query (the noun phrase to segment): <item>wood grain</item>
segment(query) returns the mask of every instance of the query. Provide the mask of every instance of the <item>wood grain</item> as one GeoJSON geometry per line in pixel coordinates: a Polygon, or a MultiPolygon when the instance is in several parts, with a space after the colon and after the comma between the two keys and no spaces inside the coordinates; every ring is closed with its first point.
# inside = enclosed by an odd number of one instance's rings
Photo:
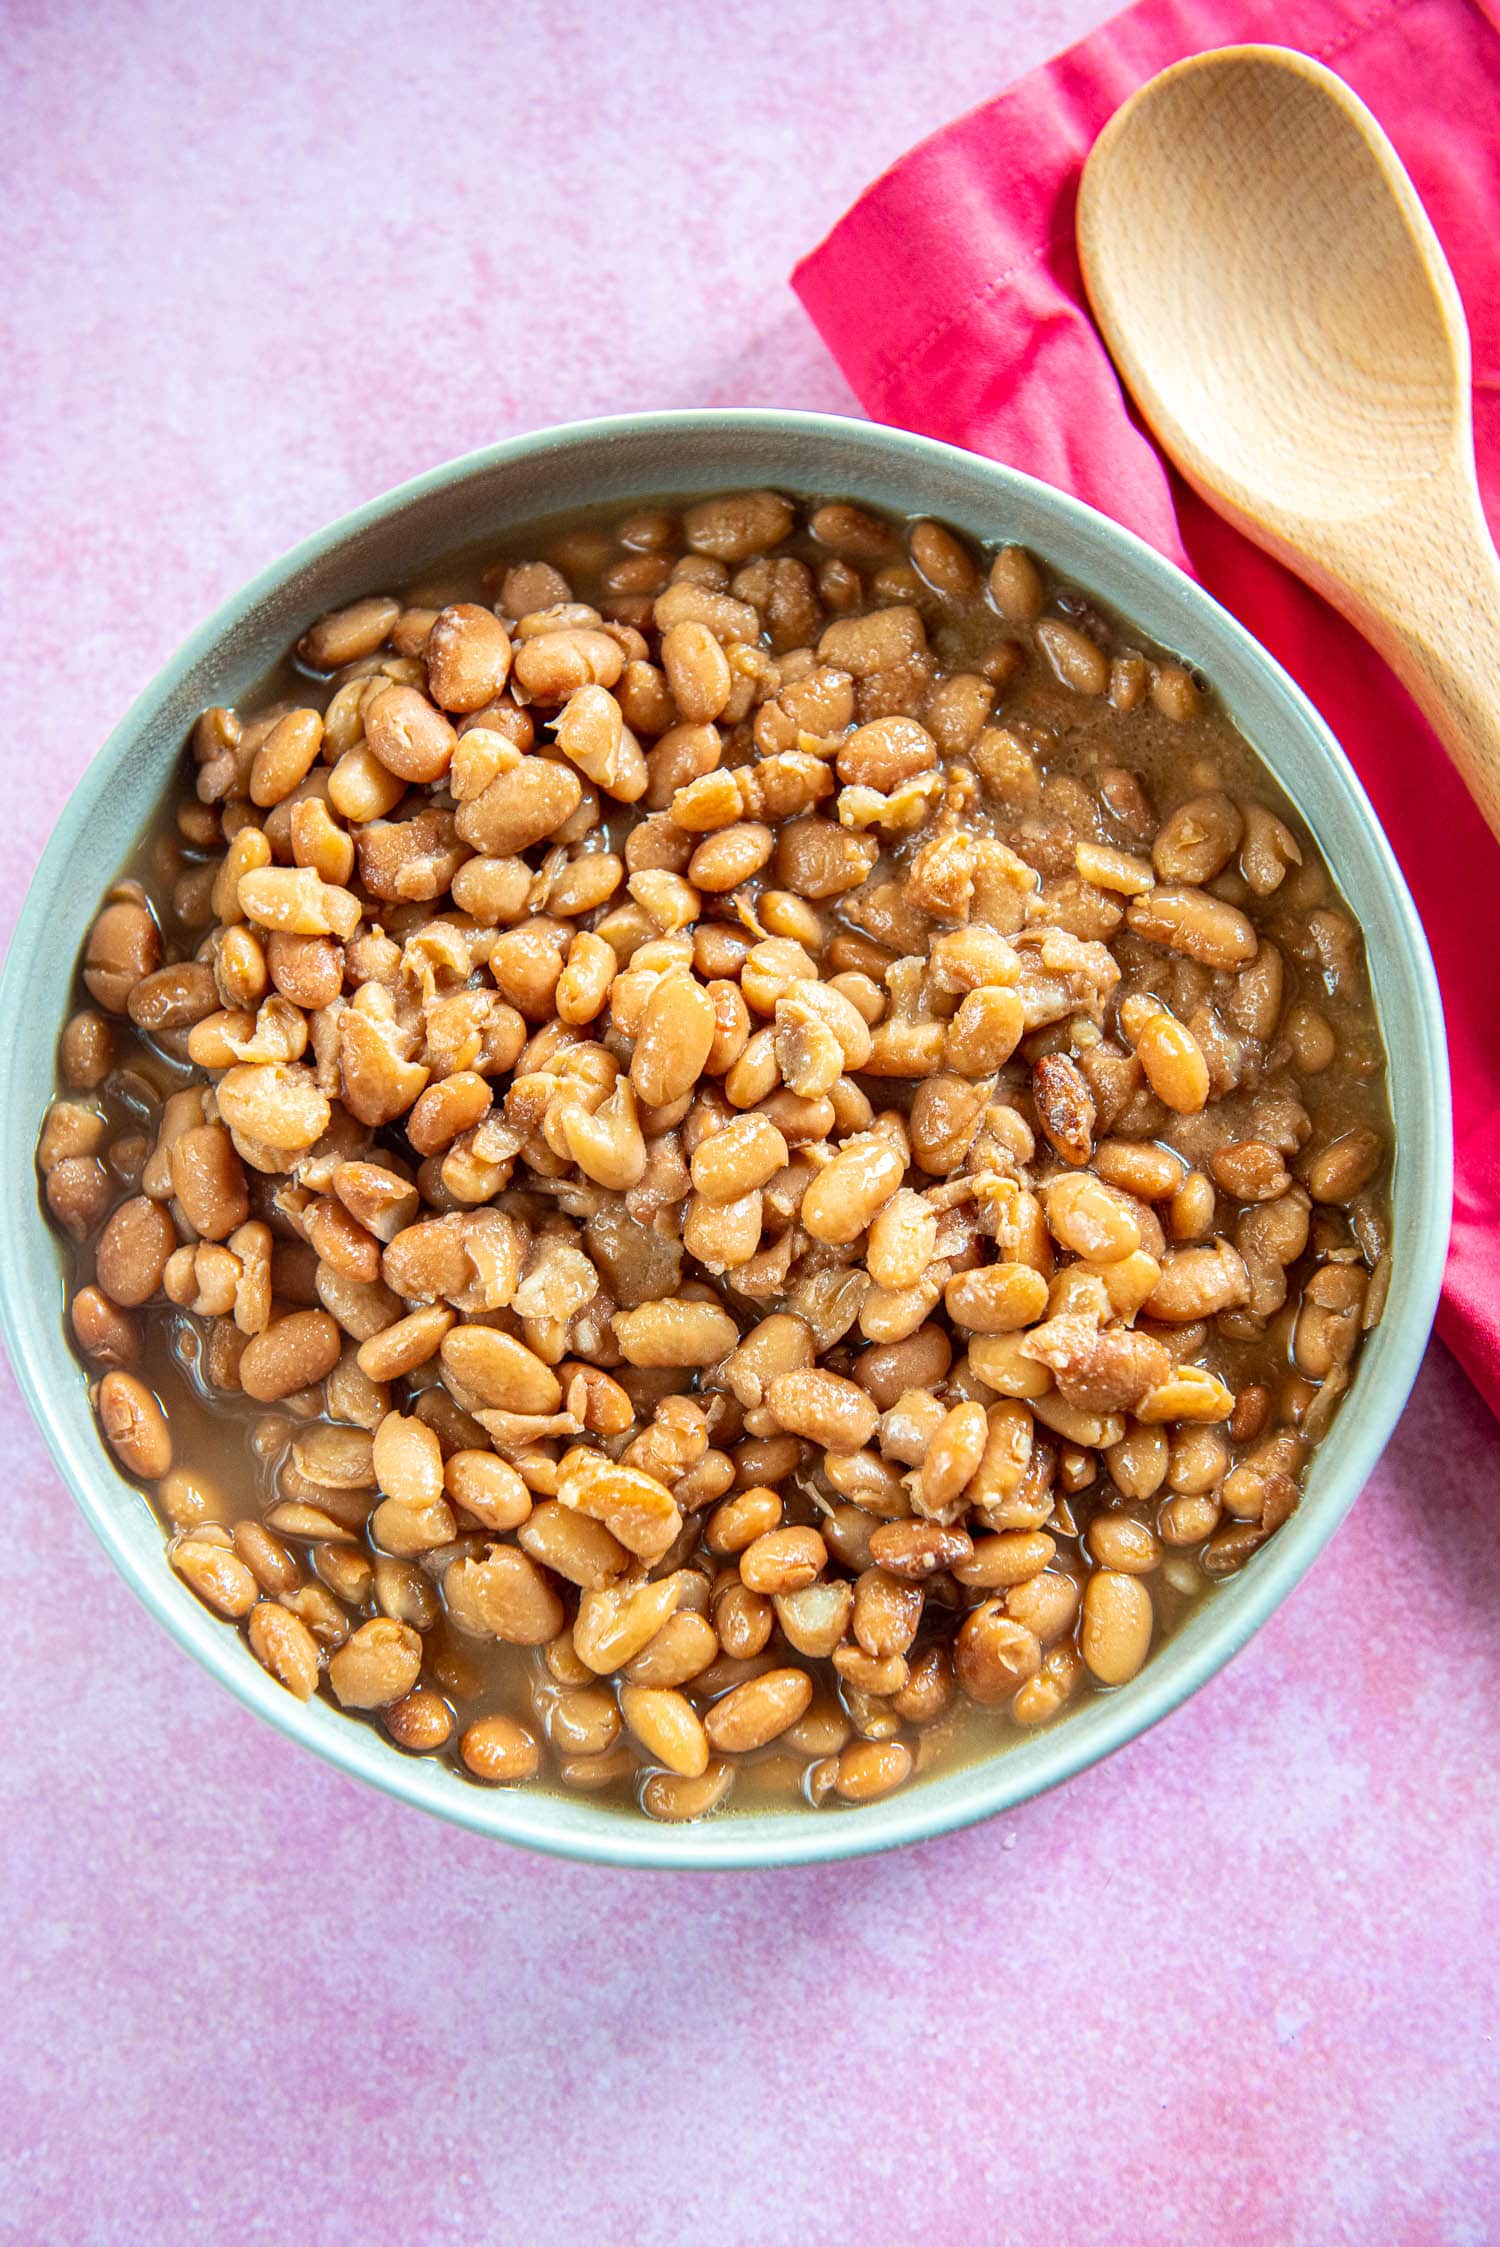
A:
{"type": "Polygon", "coordinates": [[[1237,526],[1305,578],[1365,633],[1421,705],[1494,832],[1500,837],[1500,562],[1483,516],[1474,468],[1468,324],[1445,256],[1407,173],[1374,117],[1336,74],[1291,49],[1240,46],[1192,58],[1153,78],[1108,123],[1084,168],[1077,219],[1081,265],[1096,320],[1125,381],[1166,452],[1193,486],[1237,526]]]}

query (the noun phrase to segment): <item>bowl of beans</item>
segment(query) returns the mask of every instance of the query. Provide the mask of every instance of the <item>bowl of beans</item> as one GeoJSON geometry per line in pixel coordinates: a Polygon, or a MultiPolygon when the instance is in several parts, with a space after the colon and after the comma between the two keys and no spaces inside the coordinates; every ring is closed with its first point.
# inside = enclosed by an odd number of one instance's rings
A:
{"type": "Polygon", "coordinates": [[[1134,1737],[1216,1671],[1299,1579],[1359,1492],[1409,1391],[1437,1301],[1451,1185],[1441,1010],[1419,922],[1371,809],[1317,713],[1258,644],[1168,563],[1104,517],[1009,469],[903,433],[813,415],[705,411],[581,425],[499,445],[380,499],[278,562],[187,643],[84,775],[36,874],[5,970],[3,1319],[17,1374],[79,1505],[145,1606],[235,1694],[291,1736],[391,1794],[500,1839],[621,1864],[732,1868],[854,1855],[939,1833],[1030,1797],[1134,1737]]]}

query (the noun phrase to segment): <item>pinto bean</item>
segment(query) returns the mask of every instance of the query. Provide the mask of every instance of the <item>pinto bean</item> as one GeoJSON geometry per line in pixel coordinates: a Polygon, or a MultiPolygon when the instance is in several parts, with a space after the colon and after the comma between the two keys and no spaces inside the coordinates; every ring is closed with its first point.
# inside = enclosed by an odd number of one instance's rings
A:
{"type": "Polygon", "coordinates": [[[291,1313],[272,1322],[263,1332],[251,1338],[240,1360],[239,1377],[246,1394],[266,1404],[308,1388],[331,1372],[339,1356],[342,1338],[335,1322],[323,1309],[291,1313]]]}
{"type": "Polygon", "coordinates": [[[132,1374],[111,1369],[100,1384],[96,1401],[101,1425],[112,1450],[126,1471],[143,1480],[154,1481],[166,1474],[171,1467],[173,1450],[167,1419],[155,1394],[132,1374]]]}

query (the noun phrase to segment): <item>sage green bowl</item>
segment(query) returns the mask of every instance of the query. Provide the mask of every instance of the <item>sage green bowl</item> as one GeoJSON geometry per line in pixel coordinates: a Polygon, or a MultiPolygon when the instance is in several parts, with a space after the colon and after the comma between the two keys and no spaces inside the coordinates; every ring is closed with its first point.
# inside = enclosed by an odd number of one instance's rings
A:
{"type": "Polygon", "coordinates": [[[1438,991],[1418,916],[1373,813],[1337,743],[1293,682],[1230,616],[1154,551],[1100,514],[1023,475],[958,450],[878,426],[807,414],[734,411],[655,414],[575,425],[514,440],[433,471],[348,516],[271,566],[191,638],[113,732],[65,807],[31,886],[0,985],[7,1039],[0,1061],[0,1317],[21,1386],[82,1512],[148,1611],[231,1692],[287,1735],[386,1793],[499,1840],[622,1866],[759,1867],[850,1857],[938,1835],[1022,1802],[1101,1758],[1163,1717],[1223,1665],[1298,1582],[1352,1504],[1385,1444],[1414,1380],[1436,1304],[1450,1219],[1451,1144],[1446,1055],[1438,991]],[[412,581],[434,560],[527,520],[591,503],[755,485],[856,498],[901,514],[934,513],[987,542],[1019,540],[1202,670],[1307,820],[1366,933],[1376,1003],[1389,1056],[1396,1130],[1394,1280],[1385,1317],[1364,1348],[1351,1394],[1313,1463],[1303,1506],[1241,1574],[1216,1590],[1127,1687],[1087,1698],[1053,1727],[863,1808],[722,1814],[699,1826],[667,1827],[581,1799],[533,1790],[487,1790],[439,1764],[411,1758],[322,1699],[297,1703],[256,1664],[240,1635],[201,1606],[166,1564],[161,1529],[142,1495],[116,1473],[89,1412],[84,1375],[64,1336],[64,1262],[37,1200],[33,1144],[53,1083],[56,1037],[71,1007],[76,956],[102,894],[166,789],[189,728],[202,707],[247,693],[312,617],[364,593],[412,581]]]}

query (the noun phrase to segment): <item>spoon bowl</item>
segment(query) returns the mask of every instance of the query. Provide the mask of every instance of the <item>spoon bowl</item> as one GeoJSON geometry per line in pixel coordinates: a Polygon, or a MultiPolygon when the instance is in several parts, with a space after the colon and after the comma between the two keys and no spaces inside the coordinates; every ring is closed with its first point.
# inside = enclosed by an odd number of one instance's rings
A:
{"type": "Polygon", "coordinates": [[[1096,319],[1122,375],[1165,450],[1190,483],[1242,530],[1302,575],[1372,639],[1426,711],[1495,833],[1500,834],[1500,565],[1484,521],[1474,469],[1468,328],[1455,282],[1414,186],[1374,117],[1334,72],[1293,50],[1249,45],[1193,57],[1152,79],[1108,123],[1084,168],[1077,218],[1081,266],[1096,319]]]}

